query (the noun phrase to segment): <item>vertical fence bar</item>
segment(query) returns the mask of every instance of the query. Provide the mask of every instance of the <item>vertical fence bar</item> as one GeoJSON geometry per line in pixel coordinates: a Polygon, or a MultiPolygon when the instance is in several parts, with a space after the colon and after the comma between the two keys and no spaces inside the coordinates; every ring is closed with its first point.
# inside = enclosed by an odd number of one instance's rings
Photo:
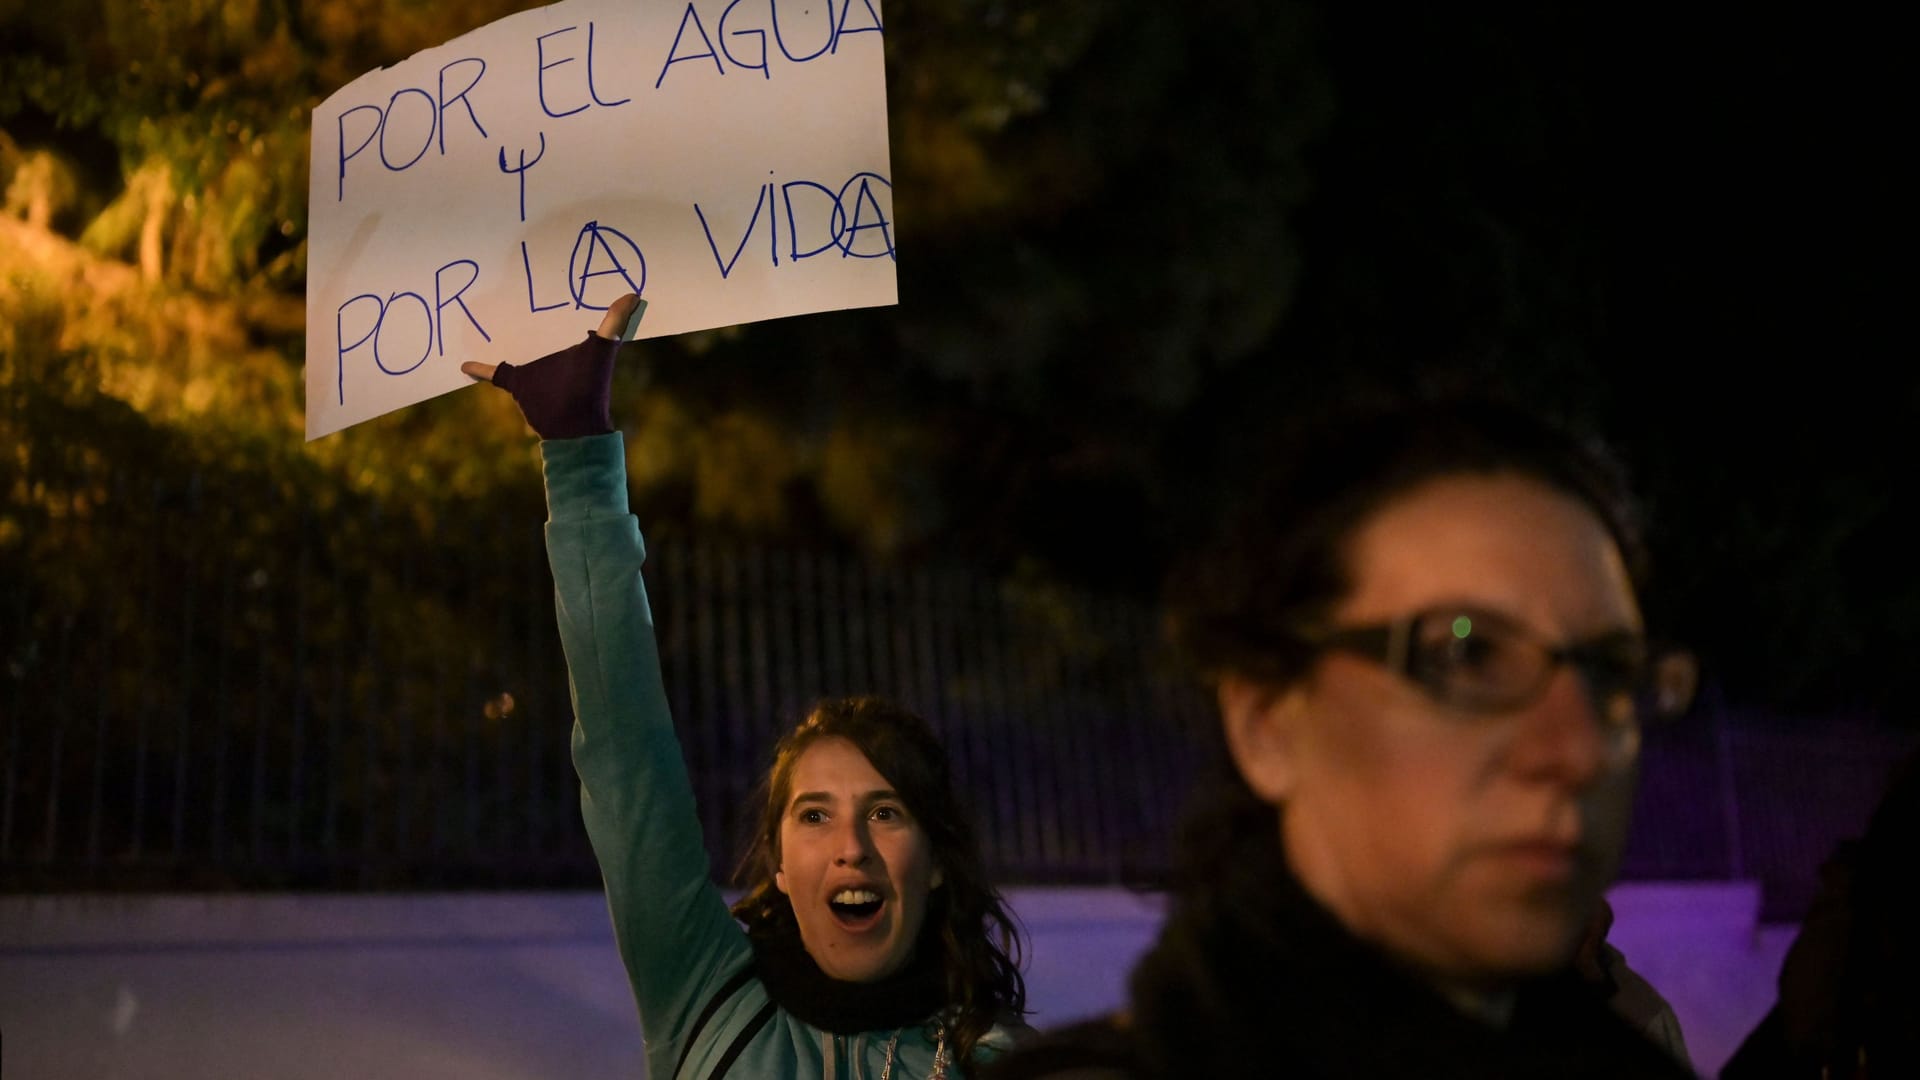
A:
{"type": "Polygon", "coordinates": [[[992,675],[1003,745],[1011,764],[1000,779],[1010,820],[1011,851],[1020,866],[1039,864],[1041,820],[1040,810],[1031,804],[1029,793],[1036,764],[1024,744],[1031,734],[1025,730],[1030,723],[1023,683],[1012,669],[1008,658],[1015,650],[1003,584],[984,578],[978,584],[985,636],[984,660],[992,675]]]}
{"type": "Polygon", "coordinates": [[[939,667],[933,660],[933,639],[926,624],[925,570],[896,567],[891,572],[895,602],[893,606],[893,645],[899,658],[900,680],[916,704],[943,733],[947,732],[947,698],[942,694],[939,667]]]}
{"type": "Polygon", "coordinates": [[[854,693],[877,693],[899,698],[889,659],[890,643],[884,587],[871,562],[862,554],[849,555],[846,563],[850,596],[859,598],[849,603],[859,615],[862,648],[856,659],[866,677],[853,684],[854,693]]]}
{"type": "Polygon", "coordinates": [[[795,673],[799,699],[797,704],[803,708],[812,700],[826,696],[827,690],[820,664],[822,623],[813,553],[798,549],[789,550],[795,626],[794,653],[795,673]]]}
{"type": "Polygon", "coordinates": [[[1020,733],[1027,723],[1017,682],[1007,664],[1009,624],[1000,592],[994,583],[983,577],[974,583],[984,670],[989,673],[987,686],[994,703],[995,724],[1001,734],[1005,767],[994,774],[1003,834],[1006,839],[1003,856],[1010,865],[1024,867],[1038,860],[1040,817],[1028,798],[1033,767],[1030,754],[1022,745],[1020,733]]]}
{"type": "Polygon", "coordinates": [[[721,611],[721,688],[724,700],[716,719],[725,725],[727,737],[723,756],[715,761],[717,766],[723,764],[728,783],[725,797],[717,811],[728,812],[740,804],[750,782],[745,765],[753,739],[753,729],[748,718],[746,660],[743,654],[746,635],[744,624],[740,559],[730,543],[720,549],[720,586],[718,600],[721,611]]]}
{"type": "Polygon", "coordinates": [[[268,732],[270,723],[271,673],[269,635],[263,634],[255,641],[256,655],[256,684],[254,698],[254,741],[251,764],[248,839],[249,858],[253,868],[258,868],[265,859],[265,831],[267,812],[268,732]]]}
{"type": "Polygon", "coordinates": [[[453,809],[443,762],[448,744],[448,683],[445,650],[435,650],[432,677],[433,699],[431,730],[433,753],[430,757],[427,781],[429,803],[432,808],[428,845],[429,859],[435,867],[442,867],[446,859],[448,822],[453,809]]]}
{"type": "Polygon", "coordinates": [[[1041,820],[1039,860],[1042,866],[1059,867],[1066,865],[1066,828],[1067,798],[1060,773],[1061,757],[1054,713],[1053,688],[1049,685],[1044,660],[1047,644],[1036,632],[1031,613],[1021,614],[1016,636],[1019,646],[1015,668],[1023,690],[1023,722],[1015,729],[1026,738],[1021,755],[1034,765],[1029,774],[1028,804],[1041,820]]]}
{"type": "Polygon", "coordinates": [[[850,557],[841,556],[835,559],[837,585],[836,594],[840,604],[845,627],[844,649],[845,667],[842,693],[870,692],[881,688],[870,667],[869,638],[870,617],[859,564],[850,557]]]}
{"type": "Polygon", "coordinates": [[[1111,699],[1118,722],[1104,743],[1111,758],[1111,789],[1124,835],[1106,838],[1110,856],[1109,863],[1118,879],[1126,881],[1141,860],[1145,841],[1162,842],[1150,824],[1166,820],[1158,815],[1158,793],[1144,767],[1146,754],[1145,738],[1152,718],[1142,703],[1142,685],[1151,670],[1143,664],[1134,606],[1115,600],[1105,621],[1109,635],[1112,668],[1120,676],[1111,699]]]}
{"type": "MultiPolygon", "coordinates": [[[[751,694],[748,717],[752,734],[741,745],[742,749],[759,746],[759,733],[771,725],[775,709],[769,639],[770,605],[765,549],[760,545],[752,545],[745,554],[745,586],[739,599],[746,625],[751,694]]],[[[746,756],[750,761],[754,751],[749,750],[746,756]]]]}
{"type": "Polygon", "coordinates": [[[878,692],[899,701],[907,699],[892,655],[895,650],[891,584],[886,575],[865,559],[860,559],[854,565],[863,586],[869,662],[874,681],[867,688],[856,687],[856,692],[878,692]]]}
{"type": "MultiPolygon", "coordinates": [[[[1088,850],[1088,831],[1097,825],[1097,816],[1088,798],[1087,755],[1081,751],[1079,725],[1069,698],[1066,644],[1058,643],[1047,649],[1044,642],[1034,642],[1038,676],[1045,695],[1042,720],[1050,746],[1053,783],[1050,790],[1060,793],[1053,810],[1059,826],[1060,857],[1075,877],[1085,872],[1088,850]]],[[[1075,626],[1067,633],[1081,635],[1087,633],[1086,626],[1075,626]]],[[[1065,599],[1074,617],[1080,614],[1073,603],[1074,598],[1065,599]]]]}
{"type": "MultiPolygon", "coordinates": [[[[977,689],[979,704],[976,712],[983,739],[1005,746],[998,734],[1007,728],[1004,678],[994,658],[994,638],[999,629],[992,619],[984,577],[969,577],[959,581],[978,672],[977,689]]],[[[982,771],[981,780],[986,793],[983,829],[992,835],[992,864],[997,874],[1005,874],[1015,864],[1020,847],[1019,832],[1021,825],[1011,775],[1015,765],[1010,749],[1003,749],[996,767],[982,771]]]]}
{"type": "Polygon", "coordinates": [[[867,561],[863,566],[870,585],[870,601],[872,608],[873,648],[876,670],[886,673],[875,689],[918,710],[922,706],[914,681],[909,624],[901,578],[892,563],[882,566],[867,561]]]}
{"type": "Polygon", "coordinates": [[[227,848],[224,829],[228,786],[227,758],[232,710],[228,679],[232,647],[235,580],[233,567],[229,566],[222,575],[221,610],[217,639],[219,643],[215,668],[214,711],[213,791],[208,822],[208,843],[211,861],[217,864],[223,861],[227,848]]]}
{"type": "Polygon", "coordinates": [[[24,654],[18,659],[19,669],[12,672],[14,682],[11,707],[7,717],[7,739],[4,757],[4,778],[0,780],[0,835],[0,862],[10,862],[13,857],[13,838],[16,824],[15,809],[20,779],[19,762],[25,754],[21,719],[26,709],[26,688],[38,673],[40,662],[38,641],[32,635],[29,599],[30,585],[24,580],[15,597],[16,640],[24,654]]]}
{"type": "MultiPolygon", "coordinates": [[[[959,639],[966,630],[964,610],[955,600],[955,577],[944,569],[937,574],[923,568],[917,581],[926,592],[921,631],[927,638],[924,652],[942,674],[937,693],[938,704],[943,720],[943,732],[958,779],[965,786],[977,825],[986,824],[980,820],[979,797],[983,773],[974,755],[979,743],[975,703],[968,693],[966,668],[959,652],[959,639]]],[[[992,860],[998,854],[993,836],[982,834],[985,858],[992,860]]]]}
{"type": "MultiPolygon", "coordinates": [[[[171,857],[177,865],[186,858],[186,800],[193,733],[193,705],[195,685],[197,649],[195,635],[200,583],[201,560],[196,555],[189,555],[186,559],[184,579],[187,585],[182,603],[182,610],[179,714],[176,736],[173,795],[170,818],[171,836],[171,857]]],[[[198,468],[190,473],[187,485],[187,513],[190,520],[197,520],[203,507],[203,474],[198,468]]]]}
{"type": "MultiPolygon", "coordinates": [[[[158,646],[155,632],[155,595],[159,586],[158,554],[161,543],[148,543],[145,554],[145,577],[140,625],[143,631],[141,673],[134,706],[135,726],[132,757],[133,779],[131,791],[129,856],[137,860],[142,855],[147,789],[147,764],[149,732],[154,702],[157,696],[156,674],[158,646]]],[[[157,479],[151,484],[148,516],[143,533],[151,537],[160,532],[160,513],[164,492],[164,481],[157,479]]]]}
{"type": "Polygon", "coordinates": [[[1060,767],[1072,805],[1067,821],[1075,877],[1091,876],[1102,861],[1101,839],[1107,833],[1106,810],[1099,798],[1099,771],[1102,757],[1094,726],[1103,720],[1103,702],[1091,700],[1083,685],[1086,672],[1097,660],[1101,644],[1101,631],[1094,623],[1085,595],[1072,592],[1064,598],[1073,618],[1068,641],[1054,650],[1050,676],[1054,695],[1053,713],[1060,753],[1060,767]]]}
{"type": "MultiPolygon", "coordinates": [[[[186,794],[191,744],[196,651],[195,624],[199,586],[197,561],[190,558],[184,579],[187,586],[182,599],[180,640],[181,644],[179,705],[176,737],[172,800],[170,817],[171,857],[177,862],[185,857],[186,794]]],[[[192,484],[190,505],[197,505],[199,476],[196,472],[192,484]]]]}
{"type": "Polygon", "coordinates": [[[935,654],[933,620],[926,567],[918,567],[909,572],[903,570],[897,579],[904,595],[899,616],[903,623],[898,632],[900,637],[911,642],[911,668],[915,673],[915,694],[920,707],[938,727],[950,746],[958,734],[935,654]]]}
{"type": "MultiPolygon", "coordinates": [[[[493,678],[487,689],[489,705],[485,714],[492,724],[488,734],[492,760],[492,797],[484,801],[485,810],[491,817],[485,830],[493,856],[510,849],[510,815],[505,811],[510,789],[510,746],[509,727],[512,722],[512,712],[509,707],[511,674],[504,669],[507,657],[513,655],[510,605],[501,604],[498,608],[490,654],[493,658],[493,678]]],[[[494,535],[500,535],[507,526],[506,522],[496,522],[494,535]]]]}
{"type": "MultiPolygon", "coordinates": [[[[1184,807],[1184,796],[1207,778],[1201,772],[1204,761],[1197,749],[1203,726],[1215,723],[1212,704],[1205,695],[1172,675],[1164,665],[1150,665],[1145,669],[1157,675],[1146,687],[1146,705],[1154,713],[1155,721],[1149,730],[1146,743],[1156,759],[1176,763],[1176,769],[1185,782],[1179,788],[1161,792],[1161,821],[1169,824],[1163,831],[1163,851],[1169,854],[1184,807]]],[[[1150,623],[1142,627],[1139,638],[1143,654],[1157,650],[1156,632],[1150,623]]]]}
{"type": "Polygon", "coordinates": [[[481,825],[481,796],[479,783],[480,761],[480,745],[485,736],[486,717],[482,702],[487,691],[479,681],[480,671],[471,661],[467,667],[465,682],[466,692],[461,702],[461,708],[467,723],[456,725],[465,729],[467,734],[462,746],[464,802],[464,853],[470,862],[479,858],[481,825]]]}
{"type": "MultiPolygon", "coordinates": [[[[358,856],[356,860],[359,880],[364,885],[370,882],[376,855],[376,811],[381,793],[380,789],[377,732],[382,704],[382,638],[379,618],[370,602],[366,609],[367,625],[362,667],[365,690],[356,718],[360,731],[361,765],[362,782],[358,808],[360,820],[358,856]]],[[[377,505],[372,516],[370,533],[379,535],[380,517],[377,505]]],[[[377,597],[380,591],[376,586],[370,594],[377,597]]]]}
{"type": "MultiPolygon", "coordinates": [[[[417,636],[401,632],[394,647],[396,657],[394,694],[395,711],[389,736],[395,745],[393,757],[396,783],[392,785],[392,848],[396,861],[404,864],[410,857],[411,801],[416,791],[412,781],[415,728],[413,714],[419,704],[415,685],[411,675],[420,655],[417,636]]],[[[400,559],[400,579],[397,595],[401,603],[416,604],[413,545],[405,544],[400,559]]]]}
{"type": "Polygon", "coordinates": [[[1126,624],[1122,654],[1136,677],[1127,680],[1123,705],[1130,717],[1127,776],[1134,788],[1129,804],[1140,808],[1138,822],[1155,843],[1150,858],[1159,865],[1172,853],[1172,825],[1183,811],[1184,793],[1191,789],[1193,778],[1178,767],[1181,758],[1162,749],[1162,739],[1175,728],[1175,718],[1157,709],[1151,683],[1160,673],[1150,622],[1133,609],[1126,624]],[[1164,771],[1171,768],[1181,783],[1168,783],[1164,771]],[[1157,783],[1153,766],[1156,762],[1164,770],[1157,783]]]}
{"type": "Polygon", "coordinates": [[[1141,805],[1124,780],[1131,733],[1141,719],[1127,707],[1127,697],[1143,673],[1137,666],[1120,662],[1129,652],[1130,606],[1121,597],[1089,594],[1088,602],[1096,629],[1102,639],[1101,662],[1093,671],[1112,673],[1110,678],[1081,679],[1084,693],[1098,688],[1102,729],[1092,734],[1097,785],[1095,800],[1102,809],[1102,832],[1097,839],[1097,849],[1108,881],[1119,881],[1125,854],[1139,834],[1131,811],[1141,805]]]}
{"type": "Polygon", "coordinates": [[[310,596],[312,519],[310,509],[303,503],[300,516],[298,553],[296,558],[293,597],[293,657],[289,680],[291,707],[286,815],[288,832],[286,850],[290,870],[297,872],[304,853],[303,835],[306,825],[304,810],[306,747],[305,741],[310,699],[308,688],[309,669],[308,618],[310,596]]]}
{"type": "MultiPolygon", "coordinates": [[[[24,573],[15,595],[14,622],[17,628],[15,639],[21,652],[17,662],[18,668],[8,672],[13,676],[12,706],[7,715],[8,736],[4,758],[4,788],[0,790],[0,863],[10,862],[13,857],[13,839],[16,821],[15,810],[20,780],[19,763],[26,753],[21,719],[26,709],[27,687],[34,681],[42,662],[38,638],[34,634],[30,596],[33,592],[33,582],[24,573]]],[[[33,461],[24,462],[23,484],[26,490],[33,490],[32,467],[33,461]]]]}
{"type": "MultiPolygon", "coordinates": [[[[98,664],[94,677],[97,681],[97,704],[95,750],[89,799],[89,813],[85,863],[91,872],[99,866],[103,847],[104,783],[106,766],[110,755],[109,732],[112,703],[111,699],[115,629],[111,615],[103,610],[99,640],[98,664]]],[[[113,473],[111,506],[117,510],[125,505],[125,474],[116,468],[113,473]]]]}
{"type": "Polygon", "coordinates": [[[109,753],[108,734],[111,699],[112,643],[107,636],[111,631],[103,628],[100,641],[99,666],[94,676],[96,680],[96,716],[94,753],[89,791],[89,812],[84,864],[91,870],[99,865],[102,845],[105,765],[109,753]]]}
{"type": "Polygon", "coordinates": [[[1708,698],[1714,717],[1716,763],[1722,815],[1727,835],[1727,877],[1732,880],[1744,878],[1746,871],[1743,825],[1738,796],[1734,756],[1733,734],[1728,721],[1728,713],[1722,692],[1717,684],[1710,684],[1708,698]]]}
{"type": "Polygon", "coordinates": [[[822,641],[821,674],[817,684],[823,695],[840,696],[847,693],[848,683],[845,637],[847,628],[848,610],[840,590],[840,577],[832,555],[814,551],[808,555],[814,594],[819,608],[818,626],[822,641]]]}
{"type": "MultiPolygon", "coordinates": [[[[64,743],[71,719],[72,694],[63,693],[56,695],[60,704],[49,751],[49,765],[43,838],[43,862],[52,863],[57,855],[58,832],[64,743]]],[[[75,616],[69,615],[62,620],[59,669],[62,677],[55,685],[69,687],[80,685],[73,677],[72,644],[75,616]]]]}
{"type": "Polygon", "coordinates": [[[1033,845],[1025,852],[1030,865],[1036,868],[1060,865],[1060,800],[1049,796],[1056,788],[1052,776],[1050,732],[1045,730],[1045,693],[1037,674],[1036,645],[1026,616],[1020,613],[1003,587],[1001,610],[1010,647],[1008,665],[1017,721],[1009,733],[1017,760],[1021,761],[1022,802],[1033,829],[1033,845]]]}
{"type": "Polygon", "coordinates": [[[332,601],[328,608],[335,622],[328,662],[330,686],[327,720],[324,787],[320,841],[323,861],[331,874],[338,867],[340,859],[339,815],[343,799],[342,784],[346,771],[345,728],[349,690],[346,672],[346,655],[352,636],[347,630],[348,592],[344,585],[344,560],[335,555],[330,558],[329,593],[332,601]]]}
{"type": "Polygon", "coordinates": [[[784,548],[766,553],[771,646],[774,708],[773,715],[784,723],[797,718],[796,713],[806,705],[796,674],[799,638],[804,631],[796,624],[791,553],[784,548]]]}
{"type": "MultiPolygon", "coordinates": [[[[161,524],[161,511],[167,495],[167,481],[157,478],[152,484],[146,526],[139,531],[149,538],[146,547],[146,585],[140,599],[140,625],[144,630],[140,663],[140,682],[134,703],[134,727],[132,731],[132,812],[127,816],[131,822],[127,855],[138,860],[146,848],[146,769],[148,753],[148,737],[154,725],[154,710],[159,699],[159,643],[157,639],[156,598],[159,591],[159,551],[169,536],[161,524]]],[[[177,686],[170,677],[165,686],[177,686]]]]}
{"type": "Polygon", "coordinates": [[[955,644],[963,670],[968,672],[970,703],[967,713],[973,766],[972,775],[983,830],[989,837],[988,859],[996,869],[1007,864],[1012,821],[1003,808],[1006,765],[1010,755],[993,753],[993,748],[999,745],[998,733],[1004,726],[1004,716],[993,672],[986,658],[986,641],[993,631],[987,623],[981,601],[978,576],[956,568],[950,579],[950,605],[956,613],[956,628],[960,632],[955,644]]]}
{"type": "Polygon", "coordinates": [[[345,654],[348,640],[344,633],[337,633],[328,652],[330,688],[326,731],[325,772],[320,842],[322,860],[331,868],[338,865],[340,854],[339,816],[344,797],[342,786],[346,765],[345,728],[349,689],[347,684],[345,654]]]}

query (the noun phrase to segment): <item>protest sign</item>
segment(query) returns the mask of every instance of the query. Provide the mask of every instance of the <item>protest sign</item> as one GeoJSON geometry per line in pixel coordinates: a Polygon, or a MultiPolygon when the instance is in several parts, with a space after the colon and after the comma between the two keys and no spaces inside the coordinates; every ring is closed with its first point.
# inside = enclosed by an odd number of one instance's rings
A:
{"type": "Polygon", "coordinates": [[[568,0],[503,19],[356,80],[313,112],[307,299],[306,412],[308,440],[469,384],[459,362],[522,362],[566,345],[593,327],[610,301],[632,290],[650,301],[640,336],[652,337],[810,312],[896,303],[894,231],[886,124],[882,25],[879,0],[568,0]]]}

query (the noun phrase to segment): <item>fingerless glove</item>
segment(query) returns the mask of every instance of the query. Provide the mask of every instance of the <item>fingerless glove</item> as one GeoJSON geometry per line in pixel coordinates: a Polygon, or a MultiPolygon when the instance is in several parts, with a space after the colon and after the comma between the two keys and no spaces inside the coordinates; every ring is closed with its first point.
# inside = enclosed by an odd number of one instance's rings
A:
{"type": "Polygon", "coordinates": [[[523,365],[500,363],[496,368],[491,381],[512,395],[528,423],[543,440],[568,439],[607,434],[614,430],[610,412],[612,371],[620,342],[591,333],[581,342],[523,365]]]}

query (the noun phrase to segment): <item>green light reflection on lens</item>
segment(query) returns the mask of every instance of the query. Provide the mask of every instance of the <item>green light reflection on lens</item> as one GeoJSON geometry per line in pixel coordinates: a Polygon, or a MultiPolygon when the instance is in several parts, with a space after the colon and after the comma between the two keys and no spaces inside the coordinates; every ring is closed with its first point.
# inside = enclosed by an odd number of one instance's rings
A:
{"type": "Polygon", "coordinates": [[[1472,631],[1472,620],[1467,616],[1461,615],[1456,617],[1452,624],[1452,632],[1456,638],[1463,639],[1469,636],[1472,631]]]}

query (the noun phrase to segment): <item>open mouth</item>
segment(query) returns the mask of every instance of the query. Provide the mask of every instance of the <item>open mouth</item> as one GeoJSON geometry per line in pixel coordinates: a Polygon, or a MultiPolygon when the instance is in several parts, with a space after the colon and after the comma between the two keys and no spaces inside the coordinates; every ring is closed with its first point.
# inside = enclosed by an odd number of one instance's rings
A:
{"type": "Polygon", "coordinates": [[[836,921],[849,930],[860,930],[869,928],[876,922],[884,904],[882,898],[872,890],[851,888],[841,890],[830,899],[829,907],[836,921]]]}

